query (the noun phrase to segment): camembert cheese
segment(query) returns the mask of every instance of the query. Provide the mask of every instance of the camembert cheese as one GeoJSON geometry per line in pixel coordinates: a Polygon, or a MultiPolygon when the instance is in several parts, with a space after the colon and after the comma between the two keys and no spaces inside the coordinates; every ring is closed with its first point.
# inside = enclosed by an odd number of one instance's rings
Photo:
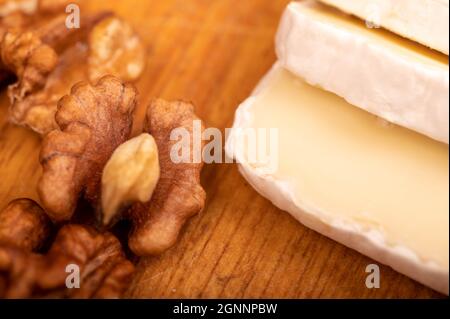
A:
{"type": "Polygon", "coordinates": [[[367,112],[351,105],[338,96],[310,85],[279,66],[275,66],[263,80],[252,96],[237,109],[233,131],[227,141],[227,153],[239,162],[241,172],[254,188],[280,208],[287,211],[305,225],[383,263],[412,278],[441,292],[448,294],[449,246],[449,146],[394,124],[390,124],[367,112]],[[250,162],[248,143],[242,143],[240,129],[278,129],[278,148],[272,150],[278,154],[277,169],[272,171],[262,169],[267,163],[250,162]]]}
{"type": "Polygon", "coordinates": [[[344,11],[357,16],[367,21],[370,25],[383,27],[396,33],[402,36],[418,42],[433,49],[440,51],[445,54],[449,55],[449,0],[320,0],[320,1],[336,7],[344,11]]]}
{"type": "Polygon", "coordinates": [[[448,56],[444,55],[382,29],[369,29],[363,21],[341,12],[331,7],[311,1],[289,3],[282,19],[276,41],[276,49],[279,60],[284,67],[312,84],[321,87],[342,97],[352,104],[392,122],[416,131],[448,144],[449,140],[449,75],[448,56]]]}

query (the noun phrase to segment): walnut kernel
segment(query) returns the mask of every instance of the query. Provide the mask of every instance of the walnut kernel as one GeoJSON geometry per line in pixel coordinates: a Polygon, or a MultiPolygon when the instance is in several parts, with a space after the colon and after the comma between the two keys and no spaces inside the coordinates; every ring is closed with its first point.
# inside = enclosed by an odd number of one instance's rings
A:
{"type": "Polygon", "coordinates": [[[142,73],[145,66],[145,49],[139,37],[128,23],[116,17],[110,17],[97,24],[92,31],[89,37],[89,42],[90,52],[88,60],[89,70],[89,75],[91,82],[95,82],[101,77],[108,74],[116,76],[127,82],[136,80],[142,73]]]}
{"type": "Polygon", "coordinates": [[[135,201],[144,202],[149,201],[159,179],[160,171],[157,146],[153,137],[150,134],[144,133],[119,146],[114,152],[104,168],[102,178],[102,198],[103,224],[109,224],[116,214],[119,209],[135,201]]]}

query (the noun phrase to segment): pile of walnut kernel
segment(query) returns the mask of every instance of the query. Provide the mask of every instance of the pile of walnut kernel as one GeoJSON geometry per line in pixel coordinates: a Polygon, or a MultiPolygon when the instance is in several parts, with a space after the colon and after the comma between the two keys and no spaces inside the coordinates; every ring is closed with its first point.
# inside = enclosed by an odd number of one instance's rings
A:
{"type": "Polygon", "coordinates": [[[173,163],[170,158],[171,147],[177,142],[169,140],[173,129],[183,128],[192,134],[194,120],[199,120],[190,102],[155,100],[148,106],[143,130],[138,136],[131,136],[138,93],[131,83],[137,80],[144,70],[146,55],[144,45],[128,23],[108,11],[82,15],[80,29],[68,29],[65,24],[67,0],[0,0],[0,85],[8,85],[10,122],[29,128],[42,136],[40,159],[43,172],[37,188],[41,205],[29,199],[15,199],[0,214],[0,298],[118,298],[123,296],[132,280],[134,266],[127,258],[120,242],[114,234],[114,226],[119,220],[130,220],[131,228],[128,233],[128,247],[136,257],[160,254],[172,246],[186,220],[203,209],[206,195],[200,183],[200,173],[204,163],[173,163]],[[81,280],[79,289],[68,288],[66,267],[72,264],[79,266],[81,280]],[[87,213],[88,218],[79,216],[87,213]]]}

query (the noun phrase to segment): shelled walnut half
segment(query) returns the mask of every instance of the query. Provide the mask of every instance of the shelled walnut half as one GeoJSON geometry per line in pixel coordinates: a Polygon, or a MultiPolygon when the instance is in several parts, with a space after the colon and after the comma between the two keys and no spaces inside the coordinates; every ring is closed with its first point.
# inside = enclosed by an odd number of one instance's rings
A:
{"type": "Polygon", "coordinates": [[[127,287],[135,268],[125,257],[119,242],[111,233],[100,233],[89,227],[78,225],[66,225],[60,229],[49,251],[44,254],[35,253],[49,238],[49,222],[38,205],[30,200],[22,199],[13,202],[4,210],[0,212],[0,298],[117,298],[122,296],[127,287]],[[79,285],[68,287],[67,283],[71,269],[79,269],[79,285]]]}
{"type": "Polygon", "coordinates": [[[197,142],[201,150],[204,141],[195,141],[194,128],[197,124],[202,132],[203,126],[201,120],[195,115],[193,105],[183,102],[168,102],[161,100],[154,101],[148,108],[145,133],[128,141],[132,122],[131,115],[136,103],[136,92],[113,77],[107,77],[102,79],[95,88],[85,84],[74,87],[71,95],[61,100],[56,119],[61,129],[51,132],[44,140],[41,152],[41,162],[45,170],[37,188],[46,209],[54,221],[63,221],[71,218],[79,198],[83,195],[101,215],[99,219],[107,226],[122,218],[131,219],[133,227],[129,237],[129,246],[135,254],[141,256],[161,253],[174,244],[182,227],[188,218],[200,212],[204,207],[206,195],[200,183],[200,175],[203,165],[202,159],[178,163],[171,158],[172,149],[179,141],[172,140],[171,135],[174,130],[183,129],[189,136],[190,155],[194,153],[193,149],[197,142]]]}
{"type": "Polygon", "coordinates": [[[40,38],[32,32],[12,31],[6,33],[3,37],[0,49],[1,61],[6,68],[14,73],[17,77],[18,81],[9,87],[9,94],[13,105],[17,102],[23,100],[27,95],[36,90],[40,89],[44,86],[48,76],[56,66],[58,62],[58,57],[56,53],[50,46],[43,43],[40,38]]]}
{"type": "MultiPolygon", "coordinates": [[[[204,206],[206,195],[200,183],[200,175],[203,165],[200,154],[198,161],[194,159],[194,145],[199,142],[200,149],[203,149],[203,141],[195,141],[194,126],[198,125],[201,133],[203,129],[203,125],[200,119],[195,115],[193,104],[179,101],[169,102],[162,100],[154,100],[148,108],[145,131],[153,136],[157,144],[160,169],[160,178],[150,200],[145,203],[137,202],[123,215],[132,221],[132,230],[129,236],[129,247],[137,255],[142,256],[160,254],[172,246],[175,242],[181,229],[188,219],[202,210],[204,206]],[[171,156],[175,145],[182,142],[172,139],[171,134],[176,130],[183,130],[189,138],[185,141],[189,146],[189,153],[192,157],[178,164],[171,156]]],[[[109,216],[104,222],[113,218],[109,216]]]]}
{"type": "Polygon", "coordinates": [[[71,219],[79,199],[83,195],[95,208],[100,202],[100,187],[103,168],[116,148],[129,138],[133,121],[133,114],[137,101],[137,92],[133,86],[126,84],[112,76],[105,76],[94,86],[87,83],[79,83],[72,88],[71,93],[60,100],[55,118],[59,128],[49,133],[43,140],[40,157],[40,161],[43,167],[43,174],[38,185],[38,192],[45,209],[54,221],[65,221],[71,219]]]}
{"type": "Polygon", "coordinates": [[[27,14],[32,14],[36,12],[38,8],[38,0],[0,0],[0,17],[5,17],[14,13],[19,12],[27,14]]]}
{"type": "Polygon", "coordinates": [[[94,82],[103,76],[108,74],[116,76],[125,81],[134,81],[139,78],[143,71],[145,66],[145,48],[140,38],[128,23],[117,17],[109,17],[96,25],[90,34],[89,39],[89,56],[88,61],[90,82],[94,82]]]}
{"type": "Polygon", "coordinates": [[[73,84],[87,78],[87,76],[79,72],[73,72],[66,66],[71,63],[79,64],[78,57],[71,61],[66,60],[74,57],[64,53],[75,47],[81,40],[85,39],[94,25],[110,15],[107,11],[96,14],[83,16],[80,29],[68,29],[65,24],[65,15],[59,15],[39,23],[31,30],[12,29],[4,33],[0,42],[0,69],[9,71],[17,77],[17,81],[8,87],[8,93],[10,100],[10,120],[16,124],[26,126],[41,134],[45,134],[56,127],[54,119],[57,100],[67,92],[73,84]],[[60,83],[71,83],[66,87],[60,83]]]}
{"type": "MultiPolygon", "coordinates": [[[[60,10],[71,1],[59,0],[35,0],[36,13],[30,17],[23,13],[11,14],[0,21],[0,84],[9,82],[14,75],[18,80],[8,88],[8,93],[10,100],[10,120],[15,124],[27,127],[40,134],[44,135],[57,127],[54,118],[58,99],[69,91],[70,87],[80,81],[96,82],[105,75],[112,75],[130,83],[137,80],[145,68],[146,51],[141,39],[128,23],[106,11],[81,15],[80,28],[67,28],[66,23],[67,15],[60,10]],[[86,47],[78,56],[66,52],[74,51],[74,47],[86,47]]],[[[18,5],[20,1],[9,1],[18,5]]]]}
{"type": "Polygon", "coordinates": [[[27,251],[38,251],[42,248],[46,241],[50,236],[52,229],[52,223],[40,206],[35,202],[29,199],[18,199],[9,203],[0,213],[0,244],[7,244],[17,246],[17,247],[27,251]]]}
{"type": "Polygon", "coordinates": [[[6,17],[12,14],[17,13],[21,13],[25,14],[30,15],[38,13],[52,13],[60,11],[61,13],[64,12],[65,7],[71,3],[75,3],[79,4],[79,1],[75,0],[0,0],[0,17],[6,17]]]}

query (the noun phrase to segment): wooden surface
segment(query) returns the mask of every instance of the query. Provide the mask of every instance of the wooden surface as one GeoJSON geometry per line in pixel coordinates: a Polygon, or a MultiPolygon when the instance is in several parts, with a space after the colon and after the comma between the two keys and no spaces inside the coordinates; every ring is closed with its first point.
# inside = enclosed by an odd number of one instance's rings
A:
{"type": "MultiPolygon", "coordinates": [[[[203,212],[189,221],[176,246],[162,256],[140,259],[136,276],[128,293],[129,297],[171,298],[186,297],[192,298],[239,297],[260,298],[359,297],[440,297],[437,293],[399,274],[387,267],[381,266],[381,288],[369,290],[365,285],[365,267],[373,261],[303,226],[256,193],[238,173],[236,164],[217,164],[204,167],[202,182],[207,192],[207,205],[203,212]]],[[[231,126],[235,109],[246,97],[275,60],[273,41],[280,15],[288,0],[154,0],[127,0],[101,1],[89,0],[87,10],[111,9],[129,20],[142,36],[148,49],[148,65],[144,75],[137,85],[141,95],[140,114],[150,98],[182,99],[194,102],[198,113],[208,125],[223,129],[231,126]]],[[[38,162],[40,138],[25,129],[7,123],[7,101],[3,90],[0,99],[0,209],[10,200],[19,197],[37,198],[35,186],[41,172],[38,162]]]]}

